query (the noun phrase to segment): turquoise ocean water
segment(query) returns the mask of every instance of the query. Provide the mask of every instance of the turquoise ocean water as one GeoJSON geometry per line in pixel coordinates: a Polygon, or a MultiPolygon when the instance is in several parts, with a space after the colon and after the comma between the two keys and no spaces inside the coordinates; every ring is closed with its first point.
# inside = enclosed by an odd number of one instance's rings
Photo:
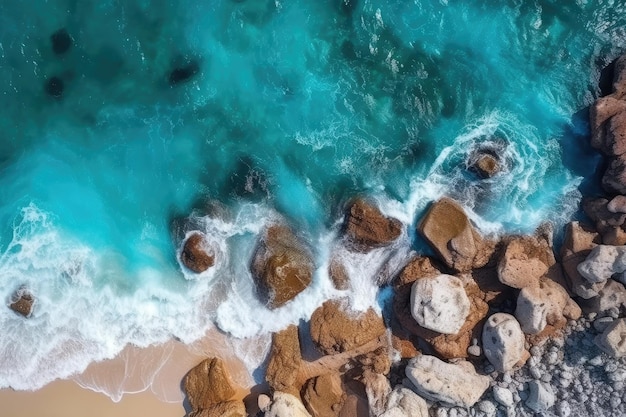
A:
{"type": "MultiPolygon", "coordinates": [[[[262,336],[307,316],[326,298],[339,296],[330,286],[325,271],[331,251],[344,255],[356,288],[349,294],[357,309],[376,304],[377,287],[371,282],[381,264],[389,259],[399,265],[411,248],[413,222],[429,202],[446,193],[461,200],[484,233],[529,232],[546,219],[561,225],[576,213],[581,188],[593,191],[592,176],[600,158],[586,145],[588,130],[584,109],[597,97],[600,69],[625,50],[626,34],[626,3],[606,0],[549,1],[265,0],[157,1],[0,1],[0,293],[7,304],[18,287],[28,286],[37,299],[32,318],[22,319],[7,308],[0,309],[0,388],[33,389],[83,370],[90,362],[115,356],[127,343],[145,346],[175,337],[190,343],[214,325],[237,339],[262,336]],[[314,247],[318,269],[313,285],[286,308],[271,313],[256,300],[247,265],[256,237],[266,223],[278,217],[287,218],[314,247]],[[343,202],[357,193],[374,196],[384,210],[407,224],[405,241],[363,257],[334,246],[343,202]],[[180,237],[172,231],[172,220],[187,215],[211,238],[217,254],[217,266],[197,278],[182,269],[176,258],[180,237]],[[481,181],[464,168],[471,151],[484,146],[496,151],[506,169],[496,177],[481,181]],[[208,200],[220,200],[231,212],[221,219],[207,219],[199,208],[208,200]],[[52,51],[51,35],[64,27],[73,43],[62,55],[52,51]]],[[[252,368],[263,358],[247,357],[252,368]]]]}

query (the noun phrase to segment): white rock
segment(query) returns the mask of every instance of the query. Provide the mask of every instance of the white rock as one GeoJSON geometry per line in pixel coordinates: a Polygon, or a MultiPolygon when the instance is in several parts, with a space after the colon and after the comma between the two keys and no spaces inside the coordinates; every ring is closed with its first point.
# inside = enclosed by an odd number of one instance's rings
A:
{"type": "Polygon", "coordinates": [[[544,330],[547,324],[552,324],[559,321],[563,323],[567,320],[563,316],[564,309],[568,305],[569,297],[565,289],[554,281],[548,279],[540,282],[539,286],[535,286],[523,288],[518,295],[515,316],[519,322],[523,331],[528,334],[536,334],[544,330]]]}
{"type": "Polygon", "coordinates": [[[387,407],[384,413],[383,413],[378,417],[428,417],[429,413],[427,404],[425,400],[411,390],[401,386],[397,386],[391,393],[388,398],[387,407]]]}
{"type": "Polygon", "coordinates": [[[405,371],[408,378],[414,384],[416,393],[426,399],[435,402],[440,402],[450,406],[471,407],[477,402],[489,386],[490,377],[477,374],[472,364],[466,361],[461,361],[451,365],[431,355],[420,355],[410,360],[405,371]]]}
{"type": "Polygon", "coordinates": [[[626,356],[626,319],[622,318],[614,321],[606,328],[602,334],[597,336],[595,340],[596,345],[610,356],[617,357],[621,357],[626,356]]]}
{"type": "Polygon", "coordinates": [[[438,276],[418,279],[413,285],[411,295],[411,314],[420,326],[443,334],[457,334],[465,322],[470,310],[470,301],[463,287],[463,283],[459,278],[449,275],[442,274],[438,276]]]}
{"type": "Polygon", "coordinates": [[[517,320],[512,315],[504,313],[496,313],[489,317],[483,329],[483,333],[482,337],[484,354],[492,365],[500,372],[505,372],[512,369],[523,357],[525,353],[525,337],[517,320]]]}
{"type": "Polygon", "coordinates": [[[626,271],[626,246],[619,246],[599,245],[593,248],[585,260],[578,265],[578,272],[591,284],[607,281],[613,274],[619,274],[626,271]]]}
{"type": "Polygon", "coordinates": [[[483,400],[478,403],[476,407],[487,417],[495,417],[497,412],[497,408],[493,403],[489,401],[483,400]]]}
{"type": "Polygon", "coordinates": [[[626,288],[619,282],[612,280],[608,280],[603,288],[598,292],[598,296],[591,298],[587,304],[587,308],[597,312],[602,312],[616,309],[619,311],[620,307],[626,306],[626,288]]]}
{"type": "Polygon", "coordinates": [[[533,380],[529,382],[530,393],[525,403],[530,409],[538,413],[547,410],[554,405],[556,398],[550,384],[540,381],[533,380]]]}
{"type": "Polygon", "coordinates": [[[265,417],[312,417],[299,399],[292,395],[284,392],[276,391],[273,396],[272,402],[269,406],[269,410],[265,413],[265,417]]]}
{"type": "Polygon", "coordinates": [[[369,408],[373,415],[379,415],[385,411],[388,398],[391,392],[391,386],[388,378],[381,374],[370,372],[364,373],[363,383],[365,384],[365,389],[368,400],[369,408]]]}
{"type": "Polygon", "coordinates": [[[495,400],[500,404],[506,407],[511,407],[515,405],[512,392],[509,389],[497,386],[493,386],[493,395],[495,400]]]}

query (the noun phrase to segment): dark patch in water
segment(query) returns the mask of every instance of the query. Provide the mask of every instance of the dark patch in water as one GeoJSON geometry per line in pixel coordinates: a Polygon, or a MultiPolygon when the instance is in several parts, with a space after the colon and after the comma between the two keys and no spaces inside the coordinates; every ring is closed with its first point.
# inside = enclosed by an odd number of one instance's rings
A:
{"type": "Polygon", "coordinates": [[[53,52],[57,55],[61,55],[65,53],[69,50],[72,45],[72,39],[68,32],[65,28],[62,28],[53,33],[50,37],[53,52]]]}
{"type": "Polygon", "coordinates": [[[200,67],[197,61],[194,60],[186,63],[173,69],[170,73],[168,79],[170,86],[174,86],[188,81],[196,75],[200,71],[200,67]]]}
{"type": "Polygon", "coordinates": [[[60,98],[64,91],[64,83],[62,79],[56,76],[54,76],[46,80],[44,87],[46,93],[51,96],[56,98],[60,98]]]}

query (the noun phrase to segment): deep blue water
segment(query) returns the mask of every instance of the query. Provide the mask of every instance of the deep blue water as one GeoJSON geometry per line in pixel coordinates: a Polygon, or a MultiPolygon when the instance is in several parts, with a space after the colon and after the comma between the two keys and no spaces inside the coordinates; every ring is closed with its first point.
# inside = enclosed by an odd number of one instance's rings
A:
{"type": "MultiPolygon", "coordinates": [[[[192,342],[214,323],[235,337],[260,335],[307,316],[325,298],[338,295],[329,288],[325,267],[334,244],[341,205],[359,192],[374,196],[384,209],[407,224],[406,243],[395,249],[398,257],[410,249],[411,225],[429,201],[447,193],[462,201],[484,233],[528,232],[547,219],[561,226],[576,212],[584,177],[591,177],[599,159],[586,144],[588,129],[582,110],[597,97],[599,70],[624,50],[626,9],[623,1],[428,1],[383,0],[315,1],[218,0],[210,1],[48,1],[20,2],[1,0],[0,11],[0,292],[7,303],[16,288],[26,284],[38,299],[32,318],[24,321],[8,309],[0,309],[0,387],[33,388],[83,369],[91,361],[114,356],[127,342],[143,346],[176,337],[192,342]],[[297,302],[280,312],[268,312],[254,298],[247,264],[256,236],[266,221],[283,215],[313,244],[319,268],[314,284],[297,302]],[[198,225],[213,238],[219,264],[199,279],[183,271],[175,258],[179,243],[171,229],[172,219],[194,213],[198,225]],[[506,170],[492,179],[481,181],[464,168],[471,150],[483,146],[497,149],[506,170]],[[200,207],[208,200],[220,200],[232,213],[221,220],[201,219],[200,207]],[[64,27],[72,40],[69,50],[59,55],[53,52],[50,35],[64,27]],[[54,76],[64,85],[62,93],[45,90],[54,76]]],[[[367,281],[388,252],[355,261],[354,272],[367,281]]],[[[352,297],[357,305],[375,304],[376,287],[364,282],[352,297]]]]}

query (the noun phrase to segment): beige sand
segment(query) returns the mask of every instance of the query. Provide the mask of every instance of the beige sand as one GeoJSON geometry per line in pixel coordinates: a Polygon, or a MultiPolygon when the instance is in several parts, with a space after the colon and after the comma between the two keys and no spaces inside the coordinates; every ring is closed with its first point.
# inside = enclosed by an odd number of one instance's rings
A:
{"type": "Polygon", "coordinates": [[[209,356],[217,356],[226,360],[226,365],[237,383],[242,387],[237,394],[237,398],[242,398],[250,392],[245,388],[251,381],[247,371],[241,362],[232,357],[232,351],[225,336],[215,330],[210,330],[203,339],[189,346],[176,341],[172,341],[158,346],[141,349],[131,346],[124,349],[116,358],[90,365],[84,373],[69,380],[56,381],[35,392],[0,390],[0,417],[133,417],[140,416],[163,417],[183,417],[186,413],[183,404],[183,395],[180,388],[185,374],[194,366],[209,356]],[[139,392],[120,396],[122,400],[116,403],[106,395],[81,387],[79,383],[85,386],[98,387],[111,392],[121,387],[123,392],[139,392]]]}

